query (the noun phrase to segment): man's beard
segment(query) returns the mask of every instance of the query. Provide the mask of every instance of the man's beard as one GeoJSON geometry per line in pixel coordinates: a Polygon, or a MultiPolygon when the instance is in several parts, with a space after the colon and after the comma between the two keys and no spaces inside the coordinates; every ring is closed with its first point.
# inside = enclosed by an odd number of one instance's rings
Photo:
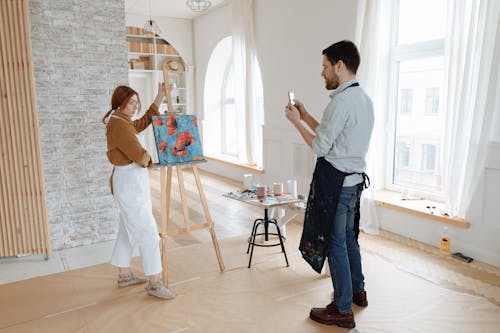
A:
{"type": "Polygon", "coordinates": [[[335,75],[330,79],[332,80],[325,80],[325,85],[327,90],[332,90],[338,88],[339,84],[339,77],[336,75],[335,75]]]}
{"type": "Polygon", "coordinates": [[[326,81],[326,84],[325,85],[327,90],[333,90],[337,88],[338,88],[339,84],[338,85],[338,80],[333,80],[333,79],[330,81],[326,81]]]}

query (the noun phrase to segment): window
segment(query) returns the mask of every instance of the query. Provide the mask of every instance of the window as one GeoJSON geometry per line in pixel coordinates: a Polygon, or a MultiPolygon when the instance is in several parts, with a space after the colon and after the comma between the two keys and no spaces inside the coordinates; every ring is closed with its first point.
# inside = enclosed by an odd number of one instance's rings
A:
{"type": "MultiPolygon", "coordinates": [[[[244,111],[237,108],[236,87],[243,85],[243,78],[239,77],[235,73],[232,57],[232,37],[230,36],[221,40],[214,49],[210,57],[205,78],[203,104],[202,127],[203,147],[205,155],[237,164],[246,163],[240,161],[245,160],[245,153],[241,147],[245,147],[247,138],[242,132],[242,127],[247,126],[244,111]]],[[[256,96],[255,111],[252,116],[258,113],[263,113],[263,103],[262,80],[259,69],[257,68],[256,78],[258,89],[256,96]]],[[[262,136],[261,132],[256,133],[252,132],[254,138],[258,138],[257,142],[251,142],[258,148],[256,154],[257,166],[262,167],[262,142],[262,136]]]]}
{"type": "Polygon", "coordinates": [[[428,114],[437,114],[439,110],[439,99],[440,97],[439,92],[439,88],[427,88],[426,91],[426,102],[425,113],[428,114]]]}
{"type": "Polygon", "coordinates": [[[407,114],[411,114],[412,109],[413,91],[412,89],[401,89],[400,96],[400,113],[407,114]]]}
{"type": "Polygon", "coordinates": [[[390,94],[390,116],[392,126],[388,149],[389,159],[393,161],[387,179],[386,187],[393,190],[410,191],[431,198],[441,198],[443,194],[442,179],[438,153],[442,145],[441,139],[444,117],[439,111],[439,105],[443,92],[442,86],[444,78],[444,42],[446,18],[446,0],[395,0],[395,18],[392,31],[393,35],[390,52],[391,71],[390,94]]]}

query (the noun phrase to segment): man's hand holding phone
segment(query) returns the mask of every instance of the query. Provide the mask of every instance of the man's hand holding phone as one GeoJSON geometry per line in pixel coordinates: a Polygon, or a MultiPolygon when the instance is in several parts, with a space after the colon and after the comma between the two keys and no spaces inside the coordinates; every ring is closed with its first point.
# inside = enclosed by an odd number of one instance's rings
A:
{"type": "Polygon", "coordinates": [[[294,92],[289,92],[288,95],[289,103],[290,105],[296,107],[299,112],[301,121],[302,120],[304,120],[304,117],[306,113],[306,111],[303,105],[300,101],[295,98],[294,92]]]}

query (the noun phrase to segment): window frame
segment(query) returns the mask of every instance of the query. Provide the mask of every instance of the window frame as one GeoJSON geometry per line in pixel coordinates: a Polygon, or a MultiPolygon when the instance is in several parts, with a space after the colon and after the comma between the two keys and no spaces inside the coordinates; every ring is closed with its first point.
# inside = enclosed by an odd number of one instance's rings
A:
{"type": "MultiPolygon", "coordinates": [[[[389,57],[389,71],[387,121],[387,139],[386,144],[387,150],[386,160],[385,189],[405,193],[410,192],[417,196],[438,201],[445,201],[445,196],[444,192],[438,193],[396,184],[394,184],[394,174],[397,162],[396,159],[396,134],[399,100],[398,101],[399,89],[399,62],[416,59],[441,56],[445,56],[445,38],[424,41],[411,44],[404,44],[398,45],[399,19],[399,9],[400,1],[396,0],[392,8],[392,15],[389,57]]],[[[445,92],[443,89],[440,96],[444,96],[445,92]]],[[[403,113],[403,115],[411,115],[411,113],[403,113]]],[[[440,149],[435,150],[440,151],[440,149]]]]}

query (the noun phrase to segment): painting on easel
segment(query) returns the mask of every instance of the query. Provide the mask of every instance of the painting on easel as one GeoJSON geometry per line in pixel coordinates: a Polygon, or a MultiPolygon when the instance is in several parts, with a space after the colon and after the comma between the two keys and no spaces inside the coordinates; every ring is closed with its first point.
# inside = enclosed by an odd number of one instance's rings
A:
{"type": "Polygon", "coordinates": [[[197,118],[193,115],[162,115],[152,117],[152,123],[157,152],[160,165],[172,165],[188,163],[204,162],[206,161],[203,156],[201,143],[198,129],[197,118]]]}

